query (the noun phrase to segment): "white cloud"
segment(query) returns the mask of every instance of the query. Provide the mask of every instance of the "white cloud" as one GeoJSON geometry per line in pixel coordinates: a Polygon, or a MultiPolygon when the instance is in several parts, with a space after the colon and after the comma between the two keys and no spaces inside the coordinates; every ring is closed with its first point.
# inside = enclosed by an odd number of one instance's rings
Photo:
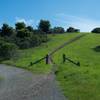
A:
{"type": "Polygon", "coordinates": [[[16,22],[23,22],[28,26],[29,25],[33,25],[34,24],[34,20],[32,19],[27,20],[23,18],[16,17],[15,20],[16,18],[16,22]]]}
{"type": "Polygon", "coordinates": [[[64,28],[71,26],[78,28],[83,32],[87,32],[92,30],[92,29],[96,27],[100,27],[100,21],[94,20],[87,18],[83,18],[75,16],[63,14],[64,13],[59,13],[61,14],[57,14],[54,20],[58,23],[58,24],[63,25],[64,28]]]}

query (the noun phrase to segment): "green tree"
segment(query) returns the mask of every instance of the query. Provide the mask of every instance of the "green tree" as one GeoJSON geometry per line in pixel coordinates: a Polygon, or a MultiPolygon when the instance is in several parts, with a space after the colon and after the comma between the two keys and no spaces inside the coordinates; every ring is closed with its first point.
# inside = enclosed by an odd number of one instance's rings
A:
{"type": "Polygon", "coordinates": [[[75,29],[73,27],[69,27],[67,30],[67,32],[75,32],[75,29]]]}
{"type": "Polygon", "coordinates": [[[69,27],[66,32],[70,32],[71,33],[76,32],[80,32],[80,30],[78,29],[72,28],[74,27],[69,27]]]}
{"type": "Polygon", "coordinates": [[[50,29],[51,25],[49,21],[47,20],[40,20],[40,22],[38,28],[40,30],[46,33],[48,33],[50,29]]]}
{"type": "Polygon", "coordinates": [[[19,30],[27,28],[26,27],[25,23],[23,22],[17,22],[15,25],[16,30],[19,30]]]}
{"type": "Polygon", "coordinates": [[[3,36],[10,36],[14,33],[14,29],[7,24],[3,24],[3,25],[0,31],[0,35],[3,36]]]}
{"type": "Polygon", "coordinates": [[[25,29],[20,29],[19,31],[18,29],[16,36],[20,38],[29,37],[31,36],[31,32],[29,30],[25,29]]]}
{"type": "Polygon", "coordinates": [[[98,27],[99,28],[95,28],[90,32],[95,33],[99,33],[100,35],[100,28],[98,27]]]}
{"type": "Polygon", "coordinates": [[[26,29],[31,32],[34,32],[34,30],[32,26],[27,26],[26,29]]]}
{"type": "Polygon", "coordinates": [[[55,27],[52,29],[53,33],[64,33],[65,31],[63,27],[55,27]]]}

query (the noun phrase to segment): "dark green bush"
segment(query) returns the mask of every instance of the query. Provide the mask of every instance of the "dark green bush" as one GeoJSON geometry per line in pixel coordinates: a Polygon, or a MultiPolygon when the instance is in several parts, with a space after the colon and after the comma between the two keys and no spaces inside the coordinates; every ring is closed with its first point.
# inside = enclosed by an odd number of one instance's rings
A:
{"type": "Polygon", "coordinates": [[[22,30],[18,30],[16,36],[20,38],[29,37],[31,36],[31,32],[26,29],[20,29],[22,30]]]}
{"type": "Polygon", "coordinates": [[[98,28],[100,27],[96,28],[91,31],[92,33],[96,33],[100,34],[100,28],[98,28]]]}
{"type": "Polygon", "coordinates": [[[97,47],[93,48],[96,52],[100,52],[100,46],[95,46],[97,47]]]}
{"type": "Polygon", "coordinates": [[[9,59],[13,57],[16,53],[17,51],[17,46],[16,45],[12,43],[8,43],[3,41],[0,41],[0,58],[5,59],[9,59]]]}
{"type": "Polygon", "coordinates": [[[80,30],[72,27],[69,27],[66,32],[72,33],[75,32],[80,32],[80,30]]]}
{"type": "MultiPolygon", "coordinates": [[[[14,45],[16,45],[21,49],[25,49],[37,46],[44,42],[46,42],[48,40],[46,32],[40,31],[42,30],[36,30],[38,29],[34,30],[32,26],[26,26],[25,23],[21,23],[19,22],[15,24],[15,29],[11,27],[7,24],[3,24],[2,28],[0,30],[0,36],[1,36],[0,38],[0,43],[2,39],[2,41],[5,41],[1,46],[5,44],[8,45],[5,43],[10,43],[10,44],[14,43],[14,45]]],[[[3,48],[2,46],[1,48],[3,48]]]]}
{"type": "Polygon", "coordinates": [[[64,33],[65,31],[63,27],[53,27],[55,28],[51,29],[51,33],[64,33]]]}

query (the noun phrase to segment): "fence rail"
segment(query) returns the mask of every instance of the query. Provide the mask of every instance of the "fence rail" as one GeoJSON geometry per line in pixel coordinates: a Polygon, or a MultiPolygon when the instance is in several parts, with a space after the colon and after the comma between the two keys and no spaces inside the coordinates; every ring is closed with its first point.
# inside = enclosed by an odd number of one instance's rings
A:
{"type": "Polygon", "coordinates": [[[65,61],[67,60],[72,63],[78,66],[80,66],[80,62],[76,62],[72,60],[65,56],[67,55],[63,54],[63,63],[67,62],[65,61]]]}
{"type": "Polygon", "coordinates": [[[47,55],[43,57],[38,60],[37,60],[34,62],[30,62],[30,66],[31,66],[40,62],[44,60],[45,60],[46,64],[49,64],[50,62],[50,57],[47,53],[47,55]]]}

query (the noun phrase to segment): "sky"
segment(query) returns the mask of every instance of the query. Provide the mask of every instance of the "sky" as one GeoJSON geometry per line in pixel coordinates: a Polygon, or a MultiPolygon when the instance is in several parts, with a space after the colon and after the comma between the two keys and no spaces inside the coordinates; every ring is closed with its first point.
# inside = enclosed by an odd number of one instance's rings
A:
{"type": "Polygon", "coordinates": [[[36,28],[40,20],[41,19],[45,19],[50,21],[52,25],[52,27],[57,26],[61,26],[65,28],[66,29],[71,26],[79,29],[83,32],[87,32],[92,30],[92,29],[96,27],[100,27],[100,0],[0,0],[0,25],[1,27],[3,23],[7,23],[13,27],[16,22],[24,22],[28,25],[31,25],[36,28]]]}

